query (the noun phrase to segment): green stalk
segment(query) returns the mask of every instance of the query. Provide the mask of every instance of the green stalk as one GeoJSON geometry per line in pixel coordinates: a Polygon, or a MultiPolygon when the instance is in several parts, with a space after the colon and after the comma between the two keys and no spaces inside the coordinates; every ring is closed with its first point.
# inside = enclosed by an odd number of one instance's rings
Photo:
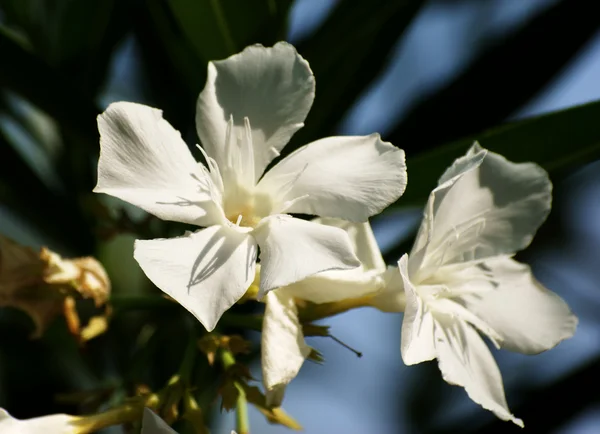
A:
{"type": "Polygon", "coordinates": [[[248,406],[247,401],[246,394],[243,388],[237,383],[235,385],[238,390],[239,394],[237,401],[236,412],[236,430],[238,434],[250,434],[249,420],[248,411],[248,406]]]}
{"type": "MultiPolygon", "coordinates": [[[[236,430],[237,434],[249,434],[250,430],[247,399],[246,394],[242,386],[236,380],[234,384],[239,393],[236,405],[236,430]]],[[[235,364],[235,359],[230,350],[221,350],[221,358],[224,369],[226,370],[235,364]]]]}

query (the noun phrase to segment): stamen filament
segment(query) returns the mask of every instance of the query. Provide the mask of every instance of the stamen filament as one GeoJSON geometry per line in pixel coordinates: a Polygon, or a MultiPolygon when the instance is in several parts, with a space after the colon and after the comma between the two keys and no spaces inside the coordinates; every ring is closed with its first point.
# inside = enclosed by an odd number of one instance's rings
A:
{"type": "Polygon", "coordinates": [[[357,357],[361,358],[363,356],[362,352],[358,351],[336,337],[332,335],[329,335],[330,338],[343,347],[349,350],[354,353],[357,357]]]}

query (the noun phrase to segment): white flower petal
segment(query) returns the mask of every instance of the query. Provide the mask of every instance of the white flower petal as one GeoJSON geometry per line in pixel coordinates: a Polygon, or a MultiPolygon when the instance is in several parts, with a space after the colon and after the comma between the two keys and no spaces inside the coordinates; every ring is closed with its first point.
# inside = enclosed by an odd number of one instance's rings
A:
{"type": "Polygon", "coordinates": [[[272,47],[264,47],[260,45],[249,46],[240,53],[233,55],[226,59],[209,63],[206,86],[199,96],[197,106],[196,123],[198,134],[207,153],[222,167],[227,166],[229,157],[225,152],[227,123],[232,116],[234,126],[232,133],[236,138],[245,134],[244,118],[248,118],[251,129],[254,152],[254,171],[256,180],[261,176],[265,168],[279,153],[296,131],[301,128],[313,102],[315,84],[313,75],[307,62],[298,54],[293,46],[283,41],[272,47]]]}
{"type": "Polygon", "coordinates": [[[213,330],[222,314],[241,298],[255,277],[255,265],[257,250],[254,238],[224,226],[212,226],[202,230],[172,239],[136,240],[134,250],[134,257],[150,280],[159,288],[173,298],[194,315],[209,331],[213,330]]]}
{"type": "MultiPolygon", "coordinates": [[[[437,209],[448,191],[452,188],[454,184],[462,175],[479,167],[483,161],[487,154],[487,150],[481,149],[478,145],[474,145],[468,151],[466,155],[457,159],[444,173],[440,178],[437,186],[430,194],[423,213],[423,218],[413,245],[411,252],[411,260],[409,266],[409,272],[415,276],[419,268],[422,268],[422,263],[429,250],[433,250],[432,255],[436,253],[435,247],[429,248],[434,232],[434,219],[437,209]]],[[[447,246],[440,246],[438,250],[442,250],[447,246]]]]}
{"type": "Polygon", "coordinates": [[[64,414],[55,414],[44,416],[23,420],[14,419],[6,410],[0,408],[0,433],[5,434],[39,434],[40,432],[50,434],[75,434],[79,432],[74,422],[79,418],[64,414]]]}
{"type": "Polygon", "coordinates": [[[361,267],[349,270],[337,270],[322,272],[285,287],[289,291],[297,298],[316,303],[326,303],[335,302],[347,299],[361,297],[377,293],[384,287],[385,282],[383,278],[383,272],[376,270],[365,270],[361,267]]]}
{"type": "Polygon", "coordinates": [[[142,422],[141,434],[178,434],[167,423],[151,410],[148,408],[144,408],[144,412],[142,422]]]}
{"type": "Polygon", "coordinates": [[[210,177],[204,168],[196,162],[180,134],[168,122],[163,119],[161,111],[144,105],[126,102],[119,102],[110,105],[105,112],[98,117],[98,126],[100,133],[100,156],[98,166],[98,184],[93,191],[111,195],[133,204],[162,219],[199,225],[203,226],[215,223],[219,219],[215,205],[211,200],[214,194],[210,177]]]}
{"type": "Polygon", "coordinates": [[[436,355],[444,380],[451,384],[464,387],[470,398],[484,408],[491,411],[498,417],[503,420],[511,421],[523,428],[523,422],[512,415],[509,411],[504,392],[501,375],[495,360],[481,337],[476,330],[462,321],[441,314],[436,316],[434,330],[436,355]]]}
{"type": "Polygon", "coordinates": [[[344,229],[349,235],[354,251],[365,270],[379,270],[381,271],[386,269],[386,265],[369,222],[355,223],[337,218],[314,218],[313,222],[344,229]]]}
{"type": "Polygon", "coordinates": [[[265,297],[266,305],[263,322],[261,342],[261,362],[264,386],[266,391],[267,405],[277,406],[281,404],[285,388],[297,375],[305,359],[310,353],[310,348],[305,342],[301,325],[299,321],[297,309],[292,296],[286,289],[282,288],[268,293],[265,297]]]}
{"type": "Polygon", "coordinates": [[[573,336],[577,325],[577,319],[562,298],[542,286],[533,276],[529,267],[509,258],[503,257],[487,261],[482,265],[492,273],[491,281],[495,283],[493,289],[482,293],[469,295],[462,298],[466,304],[466,308],[480,318],[484,318],[486,323],[499,334],[501,347],[527,354],[535,354],[550,349],[563,340],[573,336]]]}
{"type": "Polygon", "coordinates": [[[344,229],[348,233],[354,251],[362,265],[354,269],[348,270],[337,270],[321,272],[286,287],[295,297],[315,303],[324,303],[335,302],[351,298],[356,298],[376,293],[382,289],[385,283],[384,276],[386,267],[369,223],[352,223],[344,220],[331,218],[316,218],[311,222],[344,229]]]}
{"type": "Polygon", "coordinates": [[[399,271],[398,267],[389,266],[382,274],[382,278],[384,282],[382,289],[370,300],[370,305],[384,312],[394,313],[405,312],[406,306],[406,296],[404,288],[404,279],[399,271]]]}
{"type": "Polygon", "coordinates": [[[497,348],[499,348],[500,335],[488,324],[485,318],[482,319],[463,306],[459,303],[449,298],[442,298],[431,302],[432,305],[431,310],[435,312],[435,314],[440,314],[459,320],[463,321],[475,327],[475,328],[489,337],[497,348]]]}
{"type": "Polygon", "coordinates": [[[387,142],[383,142],[378,134],[366,136],[331,137],[319,140],[303,147],[288,156],[267,172],[256,188],[280,201],[285,212],[310,214],[325,217],[335,217],[356,222],[364,222],[371,216],[377,214],[400,197],[404,191],[407,180],[404,151],[387,142]],[[287,174],[298,174],[292,183],[281,183],[281,177],[287,174]]]}
{"type": "Polygon", "coordinates": [[[478,168],[486,157],[489,151],[481,147],[478,142],[474,142],[474,143],[464,156],[458,158],[453,162],[451,166],[446,169],[438,181],[439,187],[447,182],[453,183],[465,173],[478,168]]]}
{"type": "Polygon", "coordinates": [[[398,270],[401,277],[402,277],[406,303],[402,325],[401,336],[401,353],[403,361],[407,365],[417,364],[426,361],[432,360],[436,357],[434,345],[434,326],[433,317],[418,294],[415,288],[409,279],[407,267],[409,261],[407,253],[400,258],[398,265],[398,270]]]}
{"type": "MultiPolygon", "coordinates": [[[[499,155],[482,149],[477,144],[462,158],[457,160],[441,179],[442,184],[431,193],[422,226],[413,251],[413,257],[421,257],[425,262],[419,265],[420,270],[431,271],[445,265],[477,260],[504,254],[511,254],[526,247],[550,211],[552,186],[547,174],[542,168],[532,163],[512,163],[499,155]]],[[[415,277],[413,269],[410,276],[415,277]]]]}
{"type": "Polygon", "coordinates": [[[341,229],[301,220],[285,215],[275,215],[264,219],[257,227],[253,233],[260,247],[261,275],[259,298],[263,297],[270,290],[292,284],[319,272],[331,270],[350,269],[358,267],[360,263],[352,251],[352,247],[347,233],[341,229]]]}

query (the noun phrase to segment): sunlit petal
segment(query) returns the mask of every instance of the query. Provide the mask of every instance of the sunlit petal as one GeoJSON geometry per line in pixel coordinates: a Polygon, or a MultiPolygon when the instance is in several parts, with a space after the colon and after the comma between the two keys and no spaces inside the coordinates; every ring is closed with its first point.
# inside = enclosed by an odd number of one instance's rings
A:
{"type": "Polygon", "coordinates": [[[213,330],[222,314],[241,298],[255,277],[255,265],[257,250],[255,242],[252,237],[225,226],[212,226],[201,231],[189,232],[184,236],[170,239],[140,240],[135,241],[134,256],[147,276],[153,283],[192,313],[209,331],[213,330]]]}
{"type": "Polygon", "coordinates": [[[350,238],[354,251],[365,270],[385,270],[386,266],[372,229],[369,222],[355,223],[337,218],[317,218],[312,220],[313,222],[341,228],[347,232],[350,238]]]}
{"type": "Polygon", "coordinates": [[[501,375],[497,365],[491,353],[477,331],[463,321],[457,321],[450,317],[437,314],[434,329],[435,349],[440,369],[444,380],[451,384],[464,387],[470,398],[484,408],[491,411],[498,417],[503,420],[511,421],[519,426],[523,427],[523,422],[512,415],[508,408],[504,392],[501,375]]]}
{"type": "Polygon", "coordinates": [[[383,272],[372,270],[365,270],[361,267],[348,270],[336,270],[323,272],[309,277],[286,287],[295,297],[315,303],[330,303],[352,298],[356,298],[375,294],[383,288],[385,282],[382,276],[383,272]]]}
{"type": "Polygon", "coordinates": [[[356,222],[364,222],[371,216],[377,214],[400,197],[405,190],[407,179],[404,152],[387,142],[383,142],[378,134],[367,136],[330,137],[316,141],[297,150],[268,171],[258,185],[258,189],[267,193],[278,200],[285,212],[310,214],[325,217],[334,217],[356,222]],[[297,174],[297,178],[288,184],[281,182],[282,175],[297,174]]]}
{"type": "Polygon", "coordinates": [[[511,254],[526,247],[550,211],[552,186],[545,171],[534,163],[514,163],[497,154],[482,149],[475,144],[465,157],[457,160],[441,179],[442,183],[431,194],[420,233],[413,251],[415,257],[420,255],[426,262],[419,268],[433,270],[443,265],[477,260],[504,254],[511,254]]]}
{"type": "Polygon", "coordinates": [[[404,312],[406,308],[406,296],[404,288],[404,279],[399,271],[398,267],[390,266],[380,275],[383,281],[383,286],[372,298],[369,304],[374,307],[384,312],[396,313],[399,312],[404,312]]]}
{"type": "Polygon", "coordinates": [[[94,191],[111,195],[133,204],[162,219],[200,225],[204,226],[218,221],[217,209],[212,201],[213,185],[205,169],[196,162],[178,131],[162,118],[162,111],[144,105],[125,102],[119,102],[110,105],[105,112],[98,117],[98,125],[101,137],[100,144],[101,148],[98,166],[98,183],[94,191]]]}
{"type": "Polygon", "coordinates": [[[5,410],[0,407],[0,433],[5,434],[37,434],[41,433],[56,434],[77,434],[82,431],[76,427],[75,421],[79,418],[65,414],[55,414],[28,419],[23,420],[15,419],[5,410]]]}
{"type": "Polygon", "coordinates": [[[295,303],[289,292],[284,288],[269,292],[265,297],[266,305],[263,322],[261,344],[261,363],[264,383],[268,405],[280,406],[285,388],[297,375],[305,359],[310,353],[310,349],[305,342],[295,303]]]}
{"type": "Polygon", "coordinates": [[[268,291],[297,282],[319,272],[331,270],[350,269],[358,267],[360,263],[353,252],[351,244],[347,233],[342,229],[302,220],[283,215],[276,215],[267,218],[259,225],[253,233],[261,249],[260,259],[261,265],[260,297],[264,296],[268,291]]]}
{"type": "Polygon", "coordinates": [[[436,357],[434,345],[433,327],[434,323],[432,314],[427,308],[424,302],[417,293],[416,289],[409,279],[407,270],[408,264],[408,255],[404,254],[398,262],[398,272],[402,278],[406,303],[401,334],[401,353],[403,361],[407,365],[417,364],[426,361],[432,360],[436,357]]]}
{"type": "Polygon", "coordinates": [[[284,42],[280,42],[271,47],[264,47],[260,45],[249,46],[241,52],[223,60],[209,63],[206,86],[200,95],[197,105],[196,123],[198,134],[207,153],[214,158],[220,167],[227,167],[232,156],[226,153],[227,122],[232,118],[233,126],[231,133],[234,137],[242,137],[245,133],[245,118],[248,118],[252,137],[255,181],[260,177],[266,167],[279,153],[296,131],[301,128],[313,101],[315,84],[313,75],[307,62],[298,54],[293,46],[284,42]]]}
{"type": "Polygon", "coordinates": [[[550,349],[563,340],[573,336],[578,321],[562,298],[542,286],[533,276],[529,267],[508,258],[500,258],[486,261],[483,265],[491,275],[492,289],[481,294],[474,294],[463,297],[467,309],[486,321],[500,336],[500,345],[505,348],[527,354],[535,354],[550,349]]]}
{"type": "Polygon", "coordinates": [[[331,218],[316,218],[311,222],[340,228],[346,231],[350,239],[354,251],[361,263],[360,267],[348,270],[335,270],[322,272],[285,287],[288,291],[298,298],[315,303],[326,303],[335,302],[351,298],[357,298],[375,294],[383,288],[385,281],[383,274],[387,270],[369,222],[354,223],[339,219],[331,218]]]}

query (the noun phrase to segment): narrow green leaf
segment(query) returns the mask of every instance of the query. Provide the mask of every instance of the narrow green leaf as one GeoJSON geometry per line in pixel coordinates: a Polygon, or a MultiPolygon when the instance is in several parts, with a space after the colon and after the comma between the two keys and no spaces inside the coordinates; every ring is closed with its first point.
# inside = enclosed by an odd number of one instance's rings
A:
{"type": "Polygon", "coordinates": [[[43,2],[36,0],[3,0],[3,11],[8,25],[20,32],[26,39],[33,53],[61,74],[69,76],[71,84],[87,95],[94,95],[104,80],[115,45],[119,42],[131,26],[131,14],[133,7],[131,0],[58,0],[43,2]]]}
{"type": "Polygon", "coordinates": [[[577,56],[581,48],[597,34],[600,23],[593,3],[563,0],[544,8],[527,23],[501,38],[487,42],[487,49],[473,60],[459,76],[429,98],[419,101],[386,138],[393,143],[402,143],[406,151],[420,152],[439,144],[448,142],[492,127],[502,122],[548,85],[565,66],[577,56]],[[578,23],[566,31],[564,23],[578,23]]]}
{"type": "Polygon", "coordinates": [[[78,251],[87,252],[91,250],[93,241],[87,225],[76,203],[48,188],[22,159],[0,130],[0,202],[21,217],[41,230],[49,237],[64,246],[68,246],[78,251]]]}
{"type": "Polygon", "coordinates": [[[163,109],[167,119],[186,136],[194,137],[193,120],[196,100],[205,83],[207,62],[222,59],[242,50],[245,46],[258,43],[268,46],[273,45],[284,33],[289,8],[291,0],[274,1],[264,0],[234,1],[200,0],[146,0],[136,20],[135,32],[140,46],[149,80],[148,94],[152,103],[163,109]]]}
{"type": "Polygon", "coordinates": [[[292,2],[288,0],[275,2],[271,0],[253,0],[238,2],[215,0],[170,0],[168,4],[184,35],[192,44],[198,56],[207,61],[221,59],[240,51],[246,46],[253,43],[262,43],[266,45],[272,45],[281,34],[281,29],[285,27],[287,12],[292,2]]]}
{"type": "Polygon", "coordinates": [[[326,20],[310,38],[298,44],[298,51],[308,60],[315,75],[317,84],[315,101],[306,121],[306,126],[297,133],[283,152],[288,153],[308,142],[334,133],[340,121],[352,105],[387,63],[391,51],[424,2],[420,0],[405,0],[399,1],[373,0],[365,2],[340,1],[326,20]]]}
{"type": "Polygon", "coordinates": [[[40,2],[36,0],[5,0],[3,4],[7,26],[22,36],[18,41],[10,37],[8,31],[1,35],[0,48],[4,56],[10,60],[0,73],[0,84],[18,93],[58,121],[61,133],[64,152],[56,159],[57,169],[66,187],[76,195],[89,192],[95,179],[90,161],[97,157],[98,141],[95,119],[99,111],[93,102],[99,89],[104,82],[115,46],[123,37],[131,25],[132,0],[58,0],[50,2],[40,2]]]}
{"type": "Polygon", "coordinates": [[[93,149],[97,149],[97,141],[96,116],[100,111],[92,102],[75,89],[67,77],[61,76],[46,63],[35,56],[20,45],[13,39],[0,29],[0,51],[4,59],[10,59],[10,62],[3,62],[0,72],[0,86],[4,86],[19,94],[54,118],[65,128],[87,145],[93,149]]]}
{"type": "Polygon", "coordinates": [[[465,153],[476,139],[483,147],[503,155],[511,161],[532,161],[539,164],[555,176],[562,171],[600,158],[600,129],[597,124],[600,117],[600,100],[587,104],[515,122],[509,123],[475,136],[468,137],[416,156],[409,155],[407,163],[409,178],[409,183],[405,194],[396,204],[401,205],[423,205],[429,193],[437,184],[437,179],[454,160],[465,153]]]}
{"type": "Polygon", "coordinates": [[[198,55],[190,41],[184,36],[167,3],[163,1],[146,0],[135,22],[135,35],[142,56],[144,71],[148,79],[144,91],[149,103],[163,110],[166,119],[185,136],[190,133],[193,122],[196,99],[205,82],[207,61],[198,55]]]}

